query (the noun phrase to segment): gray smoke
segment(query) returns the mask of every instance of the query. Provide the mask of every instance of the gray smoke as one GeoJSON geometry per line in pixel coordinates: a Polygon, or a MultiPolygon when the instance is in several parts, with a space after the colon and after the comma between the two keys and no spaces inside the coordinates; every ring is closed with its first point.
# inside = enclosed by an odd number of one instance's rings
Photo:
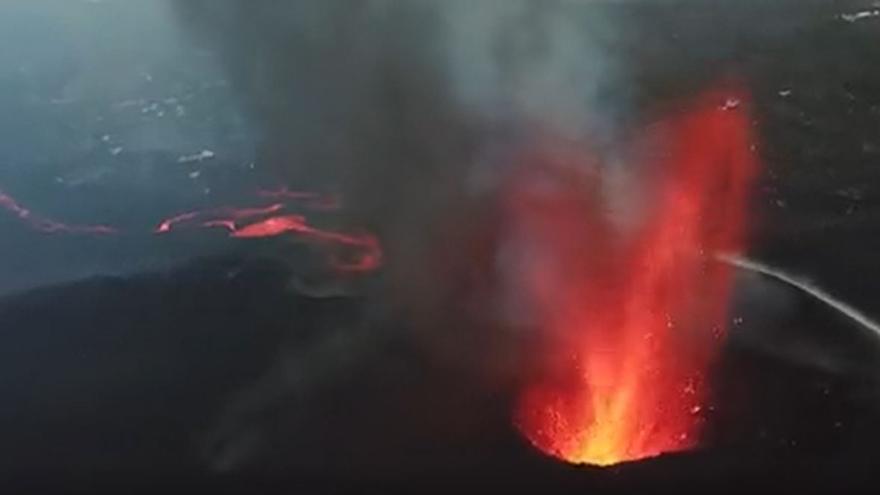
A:
{"type": "Polygon", "coordinates": [[[507,0],[463,1],[385,1],[277,2],[222,0],[177,2],[178,10],[186,24],[219,50],[248,111],[256,117],[262,132],[262,157],[296,185],[343,189],[359,216],[376,228],[388,228],[406,216],[422,217],[421,204],[447,200],[447,196],[467,193],[468,172],[476,168],[495,140],[514,137],[515,132],[539,127],[582,139],[596,123],[608,124],[607,108],[600,104],[600,92],[618,79],[604,48],[617,30],[606,10],[580,2],[507,0]],[[417,210],[404,215],[401,205],[417,210]]]}
{"type": "MultiPolygon", "coordinates": [[[[350,227],[366,228],[380,235],[387,255],[380,288],[370,294],[377,313],[405,322],[407,337],[419,342],[431,367],[465,370],[469,386],[503,387],[516,379],[517,352],[524,342],[489,311],[498,292],[491,268],[497,262],[497,213],[493,209],[493,189],[518,152],[547,135],[570,142],[586,142],[602,156],[599,162],[614,163],[627,128],[642,118],[633,108],[692,91],[742,66],[751,49],[789,37],[797,27],[794,2],[602,2],[567,0],[324,0],[279,2],[272,0],[178,0],[171,3],[192,40],[219,55],[244,112],[259,126],[258,162],[292,187],[339,191],[345,199],[350,227]]],[[[347,340],[344,332],[313,352],[285,351],[260,386],[244,393],[232,406],[210,448],[223,451],[214,457],[217,467],[230,468],[258,449],[266,434],[251,418],[292,396],[300,409],[306,397],[348,363],[352,352],[369,353],[374,346],[371,334],[347,340]]],[[[610,169],[612,207],[625,211],[634,197],[626,168],[610,169]]]]}
{"type": "MultiPolygon", "coordinates": [[[[351,227],[369,229],[381,237],[386,255],[382,287],[371,294],[376,312],[401,320],[432,366],[464,371],[478,385],[496,388],[515,377],[516,338],[501,331],[488,310],[495,295],[491,271],[495,248],[492,196],[495,183],[519,145],[527,146],[525,137],[548,134],[571,141],[610,142],[624,98],[607,96],[620,83],[620,68],[607,53],[619,30],[611,11],[592,2],[505,0],[327,1],[182,0],[172,3],[193,40],[218,53],[243,108],[259,127],[258,161],[294,188],[341,191],[351,227]]],[[[375,345],[353,336],[347,345],[345,336],[331,339],[333,352],[284,350],[278,364],[258,385],[233,402],[207,447],[217,468],[232,468],[265,443],[265,428],[245,418],[266,416],[260,413],[296,396],[294,411],[310,407],[302,400],[327,381],[306,376],[337,376],[352,352],[368,354],[375,345]]],[[[284,421],[295,422],[293,412],[284,421]]]]}

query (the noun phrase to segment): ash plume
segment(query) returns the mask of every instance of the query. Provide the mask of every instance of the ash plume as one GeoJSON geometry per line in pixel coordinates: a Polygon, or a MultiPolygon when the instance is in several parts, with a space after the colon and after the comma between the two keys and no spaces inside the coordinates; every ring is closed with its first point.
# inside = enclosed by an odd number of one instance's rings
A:
{"type": "MultiPolygon", "coordinates": [[[[343,221],[378,234],[385,250],[385,265],[378,284],[367,293],[371,313],[363,327],[399,328],[431,368],[459,372],[473,389],[508,391],[519,378],[518,352],[528,344],[529,335],[504,323],[504,262],[502,258],[496,194],[515,157],[548,141],[577,148],[583,144],[598,154],[610,219],[617,228],[631,229],[639,210],[635,160],[620,156],[628,127],[642,127],[656,104],[724,77],[727,70],[748,69],[747,54],[756,47],[771,46],[791,34],[794,24],[768,30],[769,18],[792,15],[789,2],[728,4],[717,2],[603,2],[563,0],[371,0],[359,1],[179,0],[171,2],[186,33],[221,59],[242,109],[258,125],[258,161],[289,187],[341,194],[349,214],[343,221]],[[693,15],[689,6],[717,3],[718,9],[703,8],[693,15]]],[[[302,351],[282,351],[277,365],[259,386],[232,405],[222,428],[233,451],[218,456],[222,468],[255,449],[255,425],[239,419],[258,415],[285,397],[310,397],[323,380],[307,380],[318,359],[297,357],[302,351]]],[[[344,331],[327,353],[320,352],[322,374],[334,360],[342,368],[354,352],[380,363],[384,357],[374,334],[360,332],[348,342],[344,331]]]]}
{"type": "Polygon", "coordinates": [[[392,250],[413,232],[431,224],[432,217],[461,202],[456,196],[474,196],[475,173],[498,143],[507,143],[529,128],[551,128],[578,139],[589,133],[588,122],[608,124],[612,99],[599,96],[619,79],[603,48],[617,30],[604,8],[568,1],[536,2],[521,0],[395,2],[384,0],[275,3],[220,0],[175,2],[181,19],[200,40],[219,52],[241,97],[244,110],[255,117],[262,135],[259,153],[280,177],[301,187],[341,189],[356,218],[383,235],[392,250]]]}
{"type": "MultiPolygon", "coordinates": [[[[195,41],[218,54],[245,111],[259,126],[258,159],[291,187],[342,193],[351,224],[379,234],[386,258],[381,287],[369,293],[373,312],[406,321],[406,333],[433,366],[460,371],[495,389],[515,378],[516,338],[498,330],[492,311],[495,241],[492,195],[508,159],[528,134],[547,133],[573,140],[609,141],[614,132],[614,114],[624,106],[618,67],[605,53],[619,31],[610,12],[600,5],[566,1],[487,0],[417,1],[314,1],[187,0],[172,3],[182,24],[195,41]]],[[[249,393],[230,408],[233,419],[223,420],[223,431],[240,429],[239,441],[229,434],[228,444],[253,446],[253,429],[234,419],[249,415],[241,410],[261,410],[277,395],[309,395],[301,390],[318,386],[315,381],[302,380],[313,359],[297,359],[293,352],[281,357],[282,364],[266,378],[262,393],[249,393]]],[[[357,337],[346,350],[336,344],[337,355],[369,349],[357,337]]],[[[225,468],[238,455],[226,451],[217,462],[225,468]]]]}

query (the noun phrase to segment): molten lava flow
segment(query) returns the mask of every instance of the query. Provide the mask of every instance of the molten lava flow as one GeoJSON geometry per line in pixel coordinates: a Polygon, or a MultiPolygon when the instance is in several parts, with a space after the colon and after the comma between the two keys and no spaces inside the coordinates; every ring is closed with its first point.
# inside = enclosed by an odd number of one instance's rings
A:
{"type": "Polygon", "coordinates": [[[382,253],[377,239],[371,235],[346,234],[318,229],[309,225],[304,217],[299,215],[286,215],[268,218],[264,221],[249,225],[240,229],[232,229],[232,236],[239,238],[249,238],[274,236],[289,232],[297,233],[327,245],[343,246],[357,250],[353,256],[349,253],[348,260],[343,261],[341,255],[335,254],[331,257],[331,264],[338,270],[350,272],[363,272],[375,270],[381,264],[382,253]]]}
{"type": "Polygon", "coordinates": [[[180,226],[191,224],[196,221],[199,226],[207,227],[220,226],[229,228],[229,230],[234,230],[235,222],[252,218],[276,213],[284,209],[284,204],[280,203],[276,203],[262,208],[222,208],[210,210],[188,212],[174,216],[164,220],[158,225],[154,231],[156,233],[166,233],[171,231],[180,226]],[[232,228],[228,227],[232,224],[232,228]]]}
{"type": "Polygon", "coordinates": [[[113,234],[117,231],[114,228],[102,225],[71,225],[63,223],[35,214],[28,209],[22,206],[13,198],[0,190],[0,206],[11,212],[34,229],[41,232],[50,233],[90,234],[101,235],[113,234]]]}
{"type": "MultiPolygon", "coordinates": [[[[310,224],[305,216],[287,213],[289,202],[303,202],[306,208],[318,210],[339,209],[340,203],[337,197],[308,192],[297,192],[283,188],[273,191],[260,191],[259,196],[275,199],[279,201],[263,207],[240,208],[225,207],[187,212],[162,220],[154,230],[153,234],[165,234],[186,228],[224,228],[232,238],[246,239],[272,237],[290,234],[320,245],[329,251],[330,264],[337,270],[343,272],[368,272],[377,269],[382,264],[382,250],[377,239],[373,235],[336,232],[321,229],[310,224]]],[[[123,233],[119,229],[101,225],[89,226],[65,224],[33,213],[10,196],[0,191],[0,207],[5,208],[33,229],[49,233],[91,234],[106,235],[123,233]]]]}
{"type": "Polygon", "coordinates": [[[261,208],[223,208],[183,213],[162,221],[153,232],[160,234],[164,234],[180,228],[193,227],[201,227],[205,228],[218,227],[226,229],[233,238],[246,239],[276,237],[285,234],[293,234],[326,247],[331,251],[330,261],[332,266],[340,272],[366,272],[374,270],[380,266],[382,261],[382,251],[378,241],[373,235],[343,233],[320,229],[309,224],[307,218],[302,215],[282,213],[286,206],[280,202],[261,208]]]}
{"type": "Polygon", "coordinates": [[[730,267],[713,260],[716,252],[737,252],[744,247],[747,195],[756,165],[751,149],[749,122],[742,100],[717,91],[700,98],[690,111],[668,120],[663,158],[658,161],[656,179],[649,182],[646,206],[635,231],[624,231],[608,219],[600,192],[604,188],[600,171],[581,155],[549,156],[546,152],[529,159],[510,185],[508,207],[510,234],[523,253],[517,262],[533,322],[541,331],[542,340],[533,378],[524,387],[515,416],[516,425],[539,450],[570,462],[607,465],[695,447],[707,396],[705,372],[722,337],[731,283],[730,267]]]}

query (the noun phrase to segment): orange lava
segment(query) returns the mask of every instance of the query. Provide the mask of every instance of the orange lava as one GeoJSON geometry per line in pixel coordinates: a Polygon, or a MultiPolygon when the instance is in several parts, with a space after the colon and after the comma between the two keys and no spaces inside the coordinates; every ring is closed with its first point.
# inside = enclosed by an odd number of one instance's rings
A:
{"type": "MultiPolygon", "coordinates": [[[[186,229],[219,228],[227,230],[230,237],[241,239],[276,237],[284,235],[293,236],[321,246],[327,251],[330,265],[339,272],[354,273],[364,273],[374,271],[381,266],[383,259],[382,248],[377,238],[371,234],[343,232],[323,229],[312,225],[304,215],[286,213],[293,202],[312,210],[336,210],[341,208],[341,200],[335,196],[304,191],[291,191],[285,187],[274,190],[260,191],[259,196],[278,201],[263,207],[223,207],[185,212],[162,220],[153,230],[152,234],[163,235],[186,229]]],[[[64,223],[35,213],[22,205],[16,199],[0,190],[0,208],[5,210],[34,230],[45,233],[58,234],[115,235],[130,233],[122,229],[103,225],[76,225],[64,223]]]]}
{"type": "Polygon", "coordinates": [[[35,230],[46,233],[61,233],[80,234],[107,235],[116,233],[116,229],[103,225],[73,225],[60,222],[34,213],[20,204],[12,197],[0,190],[0,206],[15,215],[15,216],[35,230]]]}
{"type": "Polygon", "coordinates": [[[517,264],[533,324],[541,330],[534,373],[523,388],[515,415],[516,425],[531,443],[545,453],[570,462],[604,466],[697,447],[707,396],[707,369],[724,336],[727,305],[731,288],[731,268],[713,260],[714,253],[742,251],[745,242],[747,198],[756,167],[745,97],[718,90],[701,96],[685,111],[664,121],[661,132],[662,152],[644,173],[643,203],[636,224],[627,229],[609,220],[607,196],[601,196],[605,176],[584,150],[543,152],[527,157],[521,171],[510,183],[507,207],[509,228],[528,248],[517,264]]]}
{"type": "MultiPolygon", "coordinates": [[[[330,251],[330,263],[337,271],[353,273],[373,271],[381,266],[383,256],[381,247],[377,238],[370,234],[347,233],[321,229],[311,225],[304,215],[284,213],[285,205],[280,202],[265,207],[249,208],[234,208],[228,207],[183,213],[164,220],[154,229],[154,234],[166,234],[179,229],[192,228],[221,228],[227,230],[232,238],[249,239],[276,237],[287,234],[294,235],[325,247],[330,251]]],[[[307,193],[294,193],[298,195],[284,199],[297,199],[305,197],[307,193]]],[[[315,195],[321,200],[320,208],[328,205],[325,198],[315,195]]],[[[295,194],[285,191],[284,195],[295,194]]]]}

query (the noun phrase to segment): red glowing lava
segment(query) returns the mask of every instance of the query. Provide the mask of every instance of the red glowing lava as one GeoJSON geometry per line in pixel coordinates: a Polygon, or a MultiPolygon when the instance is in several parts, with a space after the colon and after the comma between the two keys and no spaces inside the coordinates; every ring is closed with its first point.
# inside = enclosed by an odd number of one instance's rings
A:
{"type": "MultiPolygon", "coordinates": [[[[277,203],[259,208],[223,208],[183,213],[162,221],[153,232],[163,234],[186,228],[208,228],[217,227],[226,229],[232,238],[249,239],[281,236],[285,234],[292,234],[330,249],[330,263],[336,269],[343,272],[366,272],[374,270],[380,266],[382,261],[382,251],[378,241],[373,235],[336,232],[317,228],[310,224],[304,215],[284,213],[285,207],[284,203],[277,203]]],[[[296,199],[303,197],[298,195],[296,199]]]]}
{"type": "MultiPolygon", "coordinates": [[[[382,250],[377,238],[369,234],[346,233],[322,229],[310,224],[306,216],[288,213],[290,202],[302,202],[306,208],[318,210],[339,209],[340,202],[337,197],[308,192],[298,192],[282,188],[274,191],[260,191],[258,196],[272,198],[279,201],[263,207],[223,207],[182,213],[163,220],[153,229],[153,234],[166,234],[179,230],[199,228],[223,228],[229,232],[230,238],[249,239],[291,235],[319,245],[329,252],[330,264],[337,270],[343,272],[368,272],[377,269],[382,264],[382,250]]],[[[34,230],[49,233],[88,234],[123,234],[124,230],[102,225],[87,226],[67,224],[35,214],[8,195],[0,191],[0,206],[13,214],[34,230]]]]}
{"type": "Polygon", "coordinates": [[[194,211],[176,215],[161,222],[153,232],[160,234],[169,232],[179,227],[194,223],[203,227],[223,226],[234,232],[235,222],[245,220],[250,218],[268,215],[279,212],[284,208],[284,204],[276,203],[262,208],[232,208],[228,207],[201,211],[194,211]]]}
{"type": "Polygon", "coordinates": [[[587,153],[542,153],[526,160],[521,174],[512,179],[508,200],[509,228],[525,251],[518,264],[534,323],[541,331],[540,355],[532,378],[523,389],[514,418],[519,429],[540,451],[573,463],[608,465],[696,447],[707,396],[706,370],[723,338],[732,269],[713,260],[713,253],[741,251],[745,245],[747,196],[757,164],[752,151],[752,139],[744,97],[714,91],[698,99],[689,110],[666,121],[662,158],[651,164],[656,172],[648,183],[644,207],[636,227],[626,230],[610,221],[602,194],[604,178],[587,153]]]}
{"type": "Polygon", "coordinates": [[[35,230],[42,232],[49,233],[91,234],[100,235],[106,235],[115,233],[116,229],[108,226],[100,225],[71,225],[59,222],[36,214],[21,205],[12,197],[0,190],[0,207],[9,211],[35,230]]]}

